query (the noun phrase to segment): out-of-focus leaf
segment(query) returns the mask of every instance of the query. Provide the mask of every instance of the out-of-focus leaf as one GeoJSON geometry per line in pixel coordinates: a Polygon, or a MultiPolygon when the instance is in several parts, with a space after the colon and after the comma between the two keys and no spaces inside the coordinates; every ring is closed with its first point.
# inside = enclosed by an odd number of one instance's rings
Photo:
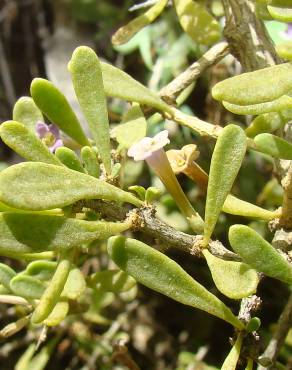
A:
{"type": "MultiPolygon", "coordinates": [[[[275,19],[282,22],[292,22],[292,4],[290,3],[288,4],[290,5],[289,8],[287,3],[287,6],[268,5],[267,7],[268,11],[274,19],[275,19]]],[[[276,3],[272,1],[272,5],[274,3],[276,3]]]]}
{"type": "Polygon", "coordinates": [[[61,301],[57,303],[49,315],[44,321],[43,324],[50,327],[59,325],[65,318],[67,315],[69,310],[69,306],[68,302],[64,301],[61,301]]]}
{"type": "Polygon", "coordinates": [[[0,264],[0,284],[2,284],[6,289],[10,290],[10,282],[12,279],[12,278],[16,276],[16,273],[12,268],[5,264],[1,263],[0,264]]]}
{"type": "Polygon", "coordinates": [[[276,46],[276,51],[280,57],[286,60],[292,61],[292,41],[285,41],[287,42],[283,42],[277,45],[276,46]]]}
{"type": "Polygon", "coordinates": [[[21,273],[17,275],[10,281],[10,288],[13,292],[15,294],[22,297],[30,299],[38,299],[41,297],[45,290],[45,284],[39,280],[30,276],[28,276],[22,273],[21,273]]]}
{"type": "Polygon", "coordinates": [[[105,271],[100,271],[91,276],[89,281],[91,286],[95,286],[96,289],[101,289],[105,291],[117,293],[122,292],[128,291],[136,285],[136,280],[123,271],[117,270],[103,270],[105,271]]]}
{"type": "Polygon", "coordinates": [[[131,147],[134,143],[140,140],[146,136],[147,124],[146,120],[140,107],[138,104],[134,104],[128,111],[123,118],[122,123],[114,128],[112,134],[116,139],[120,145],[127,149],[131,147]]]}
{"type": "Polygon", "coordinates": [[[68,277],[61,295],[61,297],[65,297],[72,300],[75,300],[79,298],[86,288],[86,283],[83,275],[81,271],[76,267],[75,267],[70,270],[68,277]]]}
{"type": "Polygon", "coordinates": [[[150,288],[163,294],[181,303],[203,310],[224,320],[232,324],[237,328],[242,329],[243,325],[221,301],[193,279],[175,262],[160,252],[137,240],[127,238],[120,236],[115,237],[111,237],[108,242],[108,251],[110,256],[119,267],[133,277],[139,282],[150,288]]]}
{"type": "Polygon", "coordinates": [[[28,163],[21,163],[10,167],[4,170],[0,174],[0,200],[9,206],[25,210],[46,210],[56,208],[62,208],[75,202],[82,199],[101,199],[125,202],[131,203],[139,207],[143,203],[133,195],[105,182],[88,175],[76,172],[65,167],[51,165],[43,163],[33,162],[28,163]]]}
{"type": "Polygon", "coordinates": [[[88,141],[75,114],[64,95],[49,81],[41,78],[35,78],[32,82],[30,91],[33,99],[38,108],[48,117],[51,122],[55,124],[65,133],[74,139],[78,143],[82,145],[88,145],[88,141]]]}
{"type": "Polygon", "coordinates": [[[245,131],[248,136],[253,138],[255,136],[261,133],[265,132],[269,133],[273,132],[278,129],[283,125],[285,121],[282,118],[280,114],[275,112],[271,112],[271,113],[262,114],[256,117],[246,129],[245,131]]]}
{"type": "Polygon", "coordinates": [[[264,273],[268,276],[281,280],[289,284],[292,284],[292,266],[266,241],[256,232],[248,226],[242,225],[233,225],[229,230],[229,240],[231,245],[235,252],[239,254],[245,262],[258,271],[264,273]]]}
{"type": "Polygon", "coordinates": [[[216,286],[221,293],[232,299],[241,299],[249,296],[255,293],[256,291],[259,280],[257,272],[244,263],[240,262],[232,261],[226,261],[222,259],[218,258],[214,256],[206,249],[202,251],[207,261],[213,279],[216,286]]]}
{"type": "Polygon", "coordinates": [[[82,110],[85,116],[92,134],[101,158],[108,175],[111,171],[111,154],[109,128],[109,124],[106,99],[104,91],[102,73],[99,59],[93,50],[86,46],[76,48],[69,63],[68,68],[71,74],[75,92],[82,110]]]}
{"type": "MultiPolygon", "coordinates": [[[[67,255],[64,255],[59,262],[56,269],[54,274],[48,286],[42,295],[39,302],[34,311],[31,318],[32,323],[38,324],[45,320],[52,312],[56,306],[60,298],[60,296],[63,290],[69,274],[71,265],[70,257],[67,257],[67,255]]],[[[57,308],[56,316],[58,316],[59,312],[57,308]]],[[[64,308],[60,311],[64,312],[64,308]]]]}
{"type": "Polygon", "coordinates": [[[53,261],[45,261],[37,260],[39,261],[34,261],[28,264],[25,271],[25,274],[29,275],[37,279],[45,282],[51,279],[53,275],[57,265],[57,263],[53,261]]]}
{"type": "Polygon", "coordinates": [[[27,97],[26,96],[19,98],[15,104],[13,110],[13,120],[19,122],[20,122],[33,132],[35,132],[35,126],[38,121],[44,121],[43,115],[36,105],[31,97],[27,97]]]}
{"type": "Polygon", "coordinates": [[[221,33],[221,29],[219,24],[214,17],[210,14],[202,3],[196,1],[190,0],[174,0],[174,3],[179,20],[182,27],[187,34],[195,41],[200,44],[205,44],[207,45],[215,43],[220,37],[221,33]]]}
{"type": "Polygon", "coordinates": [[[281,138],[271,134],[267,133],[263,133],[258,135],[254,138],[254,141],[256,145],[257,150],[258,150],[275,158],[285,159],[288,160],[292,160],[292,144],[281,138]]]}
{"type": "Polygon", "coordinates": [[[143,14],[136,18],[131,21],[126,25],[117,30],[115,34],[112,37],[112,44],[117,45],[123,44],[130,40],[133,36],[143,28],[155,20],[160,14],[162,12],[168,1],[169,0],[160,0],[155,4],[143,14]]]}
{"type": "Polygon", "coordinates": [[[210,168],[205,211],[204,244],[207,245],[211,236],[222,208],[227,196],[231,189],[234,181],[238,173],[246,151],[247,143],[246,136],[243,130],[238,126],[231,124],[224,128],[218,139],[212,156],[210,168]]]}

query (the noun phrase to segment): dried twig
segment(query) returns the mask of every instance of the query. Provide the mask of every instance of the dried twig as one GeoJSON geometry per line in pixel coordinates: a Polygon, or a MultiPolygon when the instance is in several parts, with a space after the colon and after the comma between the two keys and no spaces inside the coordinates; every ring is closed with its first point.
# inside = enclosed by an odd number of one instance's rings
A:
{"type": "Polygon", "coordinates": [[[229,48],[227,42],[222,42],[215,45],[208,50],[200,59],[195,62],[184,71],[167,85],[159,91],[160,96],[166,101],[170,103],[174,103],[179,94],[187,87],[191,84],[209,67],[213,65],[219,61],[225,56],[229,53],[229,48]]]}

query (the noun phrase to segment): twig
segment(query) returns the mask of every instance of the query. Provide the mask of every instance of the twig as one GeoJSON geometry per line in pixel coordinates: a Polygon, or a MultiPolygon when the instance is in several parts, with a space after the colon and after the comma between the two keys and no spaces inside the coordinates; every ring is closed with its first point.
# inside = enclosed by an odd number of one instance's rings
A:
{"type": "MultiPolygon", "coordinates": [[[[289,330],[292,324],[292,293],[291,293],[287,303],[279,319],[277,328],[275,332],[266,349],[261,357],[261,362],[264,361],[266,362],[268,367],[273,365],[275,362],[289,330]]],[[[257,370],[263,370],[267,368],[260,365],[257,370]]]]}
{"type": "MultiPolygon", "coordinates": [[[[128,217],[130,217],[133,224],[134,231],[138,231],[150,236],[160,244],[169,248],[174,248],[178,250],[184,251],[202,259],[201,248],[202,235],[192,235],[179,231],[178,231],[159,219],[156,215],[154,207],[141,207],[143,208],[133,210],[128,213],[128,217]]],[[[100,213],[105,218],[111,220],[124,220],[127,216],[127,211],[123,208],[116,205],[110,202],[105,202],[98,200],[91,200],[76,203],[76,209],[84,207],[90,208],[100,213]]],[[[227,260],[240,260],[240,258],[234,253],[225,248],[219,241],[210,241],[209,247],[212,254],[220,258],[227,260]]]]}
{"type": "Polygon", "coordinates": [[[179,94],[187,87],[195,81],[206,69],[219,61],[229,53],[229,48],[227,42],[222,42],[215,45],[208,50],[199,60],[195,62],[184,71],[167,85],[161,89],[159,94],[163,99],[169,103],[174,103],[179,94]]]}

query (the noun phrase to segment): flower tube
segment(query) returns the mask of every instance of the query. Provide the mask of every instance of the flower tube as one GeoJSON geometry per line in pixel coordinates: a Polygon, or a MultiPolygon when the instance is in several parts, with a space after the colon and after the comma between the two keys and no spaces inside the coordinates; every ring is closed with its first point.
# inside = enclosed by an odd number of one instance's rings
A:
{"type": "Polygon", "coordinates": [[[164,130],[152,138],[146,137],[131,146],[131,147],[128,151],[128,155],[136,160],[134,161],[145,160],[159,178],[163,183],[168,191],[176,202],[183,215],[187,218],[193,230],[198,233],[201,233],[203,229],[203,221],[197,212],[193,208],[182,189],[171,167],[163,147],[170,142],[168,138],[168,131],[164,130]]]}

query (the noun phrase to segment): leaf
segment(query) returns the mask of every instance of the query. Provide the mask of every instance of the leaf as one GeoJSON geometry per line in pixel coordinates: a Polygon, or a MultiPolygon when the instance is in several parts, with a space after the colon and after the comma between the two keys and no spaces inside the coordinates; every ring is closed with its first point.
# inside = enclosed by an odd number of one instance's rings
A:
{"type": "Polygon", "coordinates": [[[289,7],[274,6],[268,5],[267,7],[268,11],[274,19],[275,19],[282,22],[292,22],[292,7],[287,8],[289,7]]]}
{"type": "MultiPolygon", "coordinates": [[[[87,221],[57,216],[37,215],[33,213],[29,214],[9,213],[4,213],[0,215],[0,255],[9,256],[14,256],[19,254],[41,252],[51,250],[66,250],[75,247],[79,248],[85,243],[100,239],[105,239],[112,235],[114,235],[129,229],[132,225],[126,222],[87,221]]],[[[28,273],[31,274],[30,269],[38,271],[36,267],[38,262],[35,262],[34,267],[26,267],[29,269],[28,273]]],[[[51,264],[51,262],[43,262],[37,261],[41,264],[51,264]]]]}
{"type": "Polygon", "coordinates": [[[172,114],[172,110],[170,106],[162,101],[157,94],[152,91],[141,84],[126,73],[119,69],[107,63],[101,62],[102,71],[103,77],[104,88],[106,95],[111,97],[115,97],[132,102],[137,102],[137,103],[155,108],[160,111],[165,112],[172,114]]]}
{"type": "Polygon", "coordinates": [[[214,151],[212,156],[210,168],[205,211],[204,245],[207,245],[211,236],[222,208],[227,196],[231,189],[234,181],[238,173],[246,151],[247,141],[244,131],[238,126],[231,124],[223,129],[217,140],[214,151]]]}
{"type": "Polygon", "coordinates": [[[276,51],[280,57],[286,60],[292,61],[292,41],[289,40],[281,43],[275,46],[276,50],[276,51]]]}
{"type": "Polygon", "coordinates": [[[84,46],[76,48],[68,65],[68,68],[71,74],[74,88],[78,101],[85,116],[97,147],[100,156],[106,170],[107,174],[111,174],[111,153],[109,129],[109,124],[106,97],[104,91],[102,73],[99,59],[95,53],[91,48],[84,46]]]}
{"type": "Polygon", "coordinates": [[[288,63],[281,64],[254,71],[241,74],[224,80],[215,85],[212,90],[212,94],[215,99],[238,105],[250,105],[259,104],[275,100],[288,93],[292,90],[292,64],[288,63]]]}
{"type": "Polygon", "coordinates": [[[263,208],[257,206],[253,204],[242,200],[230,194],[226,198],[222,209],[225,213],[229,213],[235,215],[243,216],[246,217],[259,218],[263,220],[271,220],[280,216],[280,212],[276,210],[277,211],[270,211],[263,208]]]}
{"type": "Polygon", "coordinates": [[[16,273],[12,268],[5,264],[1,263],[0,264],[0,284],[4,286],[6,289],[10,291],[10,282],[12,279],[12,278],[16,276],[16,273]]]}
{"type": "Polygon", "coordinates": [[[275,131],[284,125],[285,121],[281,116],[280,114],[275,112],[271,112],[271,113],[262,114],[256,117],[251,123],[245,130],[245,131],[247,135],[248,136],[252,138],[261,133],[265,132],[270,133],[275,131]]]}
{"type": "Polygon", "coordinates": [[[81,149],[81,156],[84,167],[88,175],[98,178],[99,178],[100,174],[100,169],[98,161],[97,156],[93,149],[88,146],[86,146],[81,149]]]}
{"type": "Polygon", "coordinates": [[[231,245],[235,252],[239,254],[243,260],[245,262],[258,271],[262,272],[268,276],[278,279],[292,285],[292,267],[273,247],[273,246],[266,241],[257,233],[249,227],[244,225],[233,225],[229,230],[229,240],[231,245]]]}
{"type": "Polygon", "coordinates": [[[242,345],[242,342],[243,338],[242,334],[239,334],[237,338],[235,343],[232,348],[225,360],[221,368],[221,370],[235,370],[238,362],[242,345]]]}
{"type": "Polygon", "coordinates": [[[70,271],[71,263],[70,258],[63,256],[58,264],[54,274],[48,286],[42,295],[39,302],[34,311],[31,318],[32,323],[38,324],[45,320],[51,314],[58,302],[66,282],[70,271]]]}
{"type": "Polygon", "coordinates": [[[279,137],[276,136],[268,133],[264,133],[257,135],[254,139],[254,141],[256,145],[256,149],[259,151],[272,156],[272,157],[277,158],[289,160],[292,160],[292,144],[279,137]]]}
{"type": "MultiPolygon", "coordinates": [[[[24,273],[33,277],[37,279],[45,282],[51,279],[55,271],[57,264],[56,262],[52,261],[46,261],[38,260],[32,262],[28,264],[24,273]]],[[[33,229],[29,231],[33,232],[33,229]]],[[[48,227],[50,227],[49,224],[48,227]]]]}
{"type": "Polygon", "coordinates": [[[210,270],[215,284],[219,291],[226,296],[232,299],[241,299],[250,295],[255,294],[259,280],[257,272],[244,263],[240,262],[230,261],[226,261],[222,259],[216,257],[211,254],[207,249],[203,249],[202,252],[206,259],[208,266],[210,270]]]}
{"type": "Polygon", "coordinates": [[[88,145],[88,141],[75,114],[64,95],[49,81],[41,78],[34,78],[31,84],[30,92],[35,103],[38,107],[48,118],[51,122],[55,124],[65,133],[81,145],[88,145]]]}
{"type": "Polygon", "coordinates": [[[43,324],[49,327],[51,327],[59,325],[66,317],[68,313],[69,309],[69,303],[65,301],[59,301],[55,306],[52,311],[49,315],[44,321],[43,324]]]}
{"type": "Polygon", "coordinates": [[[108,241],[108,252],[113,261],[123,270],[133,277],[136,280],[149,288],[161,293],[179,302],[205,311],[230,323],[239,329],[243,329],[243,325],[221,301],[196,281],[189,275],[175,262],[160,252],[137,240],[123,237],[122,235],[115,237],[111,237],[108,241]]]}
{"type": "Polygon", "coordinates": [[[12,207],[25,210],[46,210],[56,208],[62,208],[75,202],[82,199],[100,199],[127,202],[131,203],[138,207],[143,203],[135,197],[135,196],[103,181],[94,178],[88,175],[76,172],[66,168],[37,162],[32,162],[28,163],[21,163],[10,167],[0,172],[0,201],[12,207]]]}
{"type": "Polygon", "coordinates": [[[16,321],[11,323],[7,325],[2,329],[0,331],[0,338],[7,338],[15,334],[25,327],[28,323],[29,323],[30,319],[29,315],[21,318],[16,321]]]}
{"type": "Polygon", "coordinates": [[[100,289],[105,291],[110,292],[118,293],[127,291],[131,289],[136,285],[136,280],[123,271],[117,270],[102,270],[104,271],[99,271],[92,275],[89,280],[89,284],[96,289],[100,290],[100,289]]]}
{"type": "Polygon", "coordinates": [[[80,172],[84,173],[85,172],[83,167],[82,166],[78,157],[74,151],[66,147],[58,147],[55,153],[56,157],[60,160],[60,162],[70,169],[80,172]]]}
{"type": "Polygon", "coordinates": [[[133,104],[133,106],[131,107],[123,118],[122,124],[117,125],[112,132],[112,134],[116,139],[120,145],[127,149],[128,149],[136,142],[140,140],[146,136],[147,124],[146,120],[140,107],[138,104],[133,104]]]}
{"type": "Polygon", "coordinates": [[[81,271],[76,267],[75,267],[70,270],[68,277],[61,295],[61,297],[65,297],[69,299],[74,300],[78,299],[85,290],[86,288],[86,283],[83,275],[81,271]]]}
{"type": "Polygon", "coordinates": [[[165,7],[168,1],[169,0],[159,0],[149,9],[143,14],[129,22],[126,26],[120,27],[112,37],[112,44],[117,45],[123,44],[130,40],[133,36],[143,28],[154,21],[158,17],[165,7]]]}
{"type": "Polygon", "coordinates": [[[18,154],[24,158],[29,161],[36,161],[50,164],[61,165],[61,162],[50,152],[48,148],[31,130],[21,123],[14,121],[5,121],[0,127],[0,135],[2,140],[12,149],[18,154]]]}
{"type": "Polygon", "coordinates": [[[221,34],[221,29],[220,24],[216,20],[207,10],[204,5],[196,1],[190,0],[174,0],[174,3],[179,20],[180,23],[185,32],[196,42],[200,44],[205,44],[207,45],[215,43],[220,38],[221,34]]]}
{"type": "Polygon", "coordinates": [[[27,128],[33,132],[35,132],[35,128],[36,124],[38,121],[42,121],[43,123],[44,119],[42,113],[38,108],[31,97],[28,97],[24,96],[20,98],[16,101],[16,102],[13,109],[13,120],[16,121],[20,122],[26,126],[27,128]]]}
{"type": "Polygon", "coordinates": [[[37,279],[33,277],[25,275],[24,273],[21,273],[17,275],[10,281],[10,288],[13,292],[15,294],[21,297],[27,298],[30,299],[39,299],[45,291],[45,287],[44,283],[37,279]]]}
{"type": "Polygon", "coordinates": [[[277,99],[269,102],[262,103],[250,105],[238,105],[230,103],[226,101],[222,102],[224,107],[231,112],[235,114],[242,115],[255,115],[273,112],[280,112],[285,109],[292,109],[292,99],[289,95],[284,95],[277,99]]]}

